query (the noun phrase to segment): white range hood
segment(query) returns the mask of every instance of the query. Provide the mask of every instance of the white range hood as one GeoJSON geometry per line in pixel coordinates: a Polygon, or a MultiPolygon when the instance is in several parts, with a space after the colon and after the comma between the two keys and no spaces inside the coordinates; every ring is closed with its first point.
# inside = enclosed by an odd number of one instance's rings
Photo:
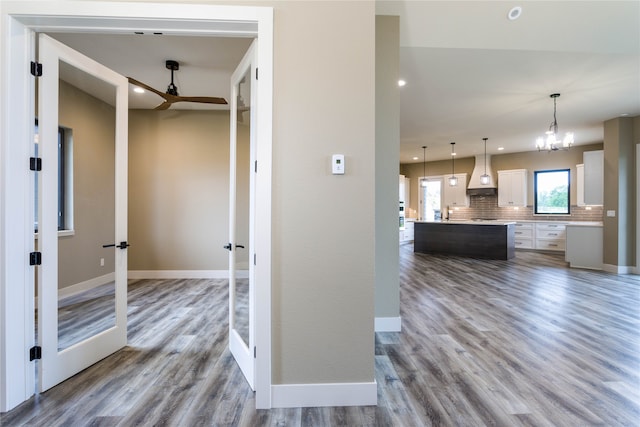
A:
{"type": "Polygon", "coordinates": [[[482,154],[475,156],[475,165],[467,189],[467,194],[471,196],[484,196],[497,194],[496,180],[493,172],[491,168],[491,156],[486,154],[486,173],[490,178],[488,184],[482,184],[480,180],[481,175],[485,174],[485,156],[482,154]]]}

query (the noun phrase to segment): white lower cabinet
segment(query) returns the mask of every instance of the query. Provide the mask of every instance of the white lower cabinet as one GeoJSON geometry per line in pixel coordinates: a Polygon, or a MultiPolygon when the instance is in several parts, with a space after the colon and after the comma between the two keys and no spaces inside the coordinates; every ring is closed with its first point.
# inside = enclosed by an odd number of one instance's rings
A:
{"type": "Polygon", "coordinates": [[[550,251],[564,251],[566,244],[566,224],[557,222],[518,222],[515,226],[515,247],[518,249],[530,249],[550,251]]]}
{"type": "Polygon", "coordinates": [[[539,250],[561,251],[565,251],[566,233],[566,224],[550,223],[536,223],[535,225],[536,243],[535,248],[539,250]]]}
{"type": "Polygon", "coordinates": [[[603,266],[603,226],[568,225],[566,229],[566,247],[565,260],[570,263],[570,267],[584,268],[602,270],[603,266]]]}
{"type": "Polygon", "coordinates": [[[533,227],[533,223],[516,223],[514,232],[515,236],[515,248],[526,249],[534,249],[534,240],[533,236],[534,234],[533,227]]]}
{"type": "Polygon", "coordinates": [[[413,241],[414,239],[414,222],[412,221],[406,221],[405,219],[405,225],[404,230],[400,230],[400,242],[404,242],[413,241]]]}

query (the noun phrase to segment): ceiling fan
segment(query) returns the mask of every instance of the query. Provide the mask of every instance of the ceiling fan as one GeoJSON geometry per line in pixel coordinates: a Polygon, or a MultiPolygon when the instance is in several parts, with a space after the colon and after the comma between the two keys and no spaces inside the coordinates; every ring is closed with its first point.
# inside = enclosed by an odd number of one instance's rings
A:
{"type": "Polygon", "coordinates": [[[171,83],[168,85],[166,93],[157,90],[135,79],[128,77],[128,81],[132,84],[150,91],[160,96],[164,99],[164,102],[157,106],[154,110],[167,110],[173,103],[180,102],[190,102],[214,104],[227,104],[227,101],[223,98],[217,97],[195,96],[180,96],[178,93],[178,89],[174,82],[174,71],[179,70],[179,63],[174,60],[167,60],[165,65],[167,69],[171,70],[171,83]]]}

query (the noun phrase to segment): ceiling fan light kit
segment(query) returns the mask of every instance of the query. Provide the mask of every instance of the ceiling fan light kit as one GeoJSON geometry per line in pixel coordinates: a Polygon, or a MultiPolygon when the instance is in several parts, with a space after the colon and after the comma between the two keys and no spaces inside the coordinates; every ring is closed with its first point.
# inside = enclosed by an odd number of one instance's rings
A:
{"type": "Polygon", "coordinates": [[[536,141],[536,146],[539,152],[543,150],[549,151],[566,150],[570,149],[574,142],[574,136],[573,132],[567,132],[562,140],[557,140],[558,129],[558,125],[556,117],[556,101],[559,96],[560,98],[560,93],[554,93],[549,96],[553,99],[554,105],[553,121],[550,125],[549,128],[545,133],[547,138],[538,137],[536,141]]]}
{"type": "Polygon", "coordinates": [[[171,81],[167,88],[167,89],[166,93],[175,96],[179,96],[178,92],[177,87],[174,83],[174,71],[180,70],[179,69],[179,64],[177,61],[173,60],[167,60],[165,64],[167,69],[171,70],[171,81]]]}
{"type": "Polygon", "coordinates": [[[224,98],[219,97],[197,96],[180,96],[178,93],[178,89],[174,82],[174,72],[180,69],[178,60],[166,60],[165,67],[171,71],[171,81],[167,88],[167,91],[164,93],[154,88],[131,77],[127,77],[129,82],[134,85],[147,90],[156,94],[164,99],[164,101],[154,109],[156,110],[166,110],[173,104],[179,102],[189,102],[224,105],[228,104],[224,98]]]}

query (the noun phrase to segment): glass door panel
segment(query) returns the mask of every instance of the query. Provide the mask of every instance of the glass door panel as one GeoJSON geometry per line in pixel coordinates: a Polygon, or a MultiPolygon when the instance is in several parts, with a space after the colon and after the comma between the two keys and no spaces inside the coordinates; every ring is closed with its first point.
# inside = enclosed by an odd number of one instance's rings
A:
{"type": "Polygon", "coordinates": [[[43,164],[38,191],[41,203],[38,216],[38,246],[42,253],[42,263],[38,273],[38,339],[42,349],[39,384],[42,392],[126,345],[126,243],[127,79],[41,33],[39,39],[40,61],[46,71],[39,80],[38,145],[43,164]]]}
{"type": "Polygon", "coordinates": [[[254,348],[254,267],[253,257],[254,237],[255,152],[255,109],[250,108],[255,104],[255,70],[255,40],[231,77],[230,169],[230,207],[229,242],[227,247],[229,251],[229,348],[252,389],[254,388],[255,363],[254,348]]]}
{"type": "Polygon", "coordinates": [[[58,115],[59,127],[58,136],[58,350],[62,350],[115,326],[115,251],[111,248],[102,248],[104,244],[112,243],[115,238],[115,106],[116,87],[60,60],[58,115]]]}
{"type": "Polygon", "coordinates": [[[441,207],[442,199],[442,187],[443,181],[441,179],[420,178],[420,218],[424,221],[434,221],[442,219],[443,215],[441,207]]]}
{"type": "Polygon", "coordinates": [[[251,131],[251,98],[250,69],[247,69],[237,86],[238,90],[236,101],[236,206],[235,212],[236,216],[235,223],[236,231],[235,286],[234,323],[233,327],[238,333],[243,342],[249,347],[250,342],[249,331],[249,264],[248,247],[250,228],[250,191],[251,165],[250,137],[251,131]]]}

